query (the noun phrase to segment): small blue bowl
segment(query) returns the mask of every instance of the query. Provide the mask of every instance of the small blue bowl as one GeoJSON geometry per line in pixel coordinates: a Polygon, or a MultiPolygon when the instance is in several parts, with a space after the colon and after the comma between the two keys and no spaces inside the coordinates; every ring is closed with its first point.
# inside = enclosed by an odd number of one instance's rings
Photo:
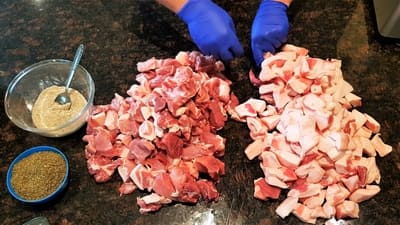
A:
{"type": "Polygon", "coordinates": [[[7,172],[6,183],[9,193],[17,200],[23,203],[30,205],[43,205],[52,202],[58,198],[65,190],[68,185],[69,177],[69,165],[68,160],[65,154],[58,149],[54,147],[48,146],[37,146],[26,150],[17,156],[12,162],[9,167],[7,172]],[[11,179],[13,175],[12,171],[14,167],[18,162],[34,153],[40,152],[44,152],[46,151],[54,152],[58,154],[64,159],[66,167],[64,178],[56,190],[49,195],[43,198],[34,200],[28,200],[22,197],[16,193],[11,183],[11,179]]]}

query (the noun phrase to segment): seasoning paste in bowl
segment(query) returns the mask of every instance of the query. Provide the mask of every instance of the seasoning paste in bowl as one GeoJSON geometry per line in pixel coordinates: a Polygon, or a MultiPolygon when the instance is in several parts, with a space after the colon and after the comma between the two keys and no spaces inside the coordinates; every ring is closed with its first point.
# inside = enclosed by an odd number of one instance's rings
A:
{"type": "MultiPolygon", "coordinates": [[[[81,112],[87,103],[86,99],[81,93],[74,89],[70,88],[69,91],[71,102],[63,105],[60,104],[55,101],[56,96],[61,93],[65,91],[65,87],[53,85],[43,90],[39,95],[32,108],[32,120],[34,124],[37,128],[42,128],[46,129],[51,128],[55,128],[62,125],[66,123],[81,112]]],[[[68,134],[70,131],[67,131],[68,134]]]]}
{"type": "Polygon", "coordinates": [[[59,196],[67,186],[69,174],[69,167],[67,158],[61,151],[53,147],[47,146],[38,146],[29,149],[17,156],[11,164],[7,173],[7,188],[11,195],[16,199],[22,202],[30,204],[42,204],[47,203],[59,196]]]}

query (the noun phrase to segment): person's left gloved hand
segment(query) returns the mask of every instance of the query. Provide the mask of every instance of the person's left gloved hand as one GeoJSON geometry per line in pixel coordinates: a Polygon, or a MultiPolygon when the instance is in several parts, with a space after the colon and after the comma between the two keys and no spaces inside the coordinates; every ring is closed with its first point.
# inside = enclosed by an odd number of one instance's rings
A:
{"type": "Polygon", "coordinates": [[[288,7],[283,3],[277,1],[271,0],[262,0],[252,25],[251,36],[251,45],[254,59],[257,65],[260,66],[263,60],[263,55],[267,52],[275,53],[275,50],[287,41],[289,26],[288,18],[286,12],[288,7]]]}

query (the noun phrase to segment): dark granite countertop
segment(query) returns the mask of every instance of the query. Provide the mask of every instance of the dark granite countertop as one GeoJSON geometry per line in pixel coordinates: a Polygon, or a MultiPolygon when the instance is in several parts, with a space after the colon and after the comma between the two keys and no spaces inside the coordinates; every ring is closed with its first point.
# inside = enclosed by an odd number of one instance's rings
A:
{"type": "MultiPolygon", "coordinates": [[[[36,216],[46,216],[51,224],[173,224],[178,225],[203,224],[193,218],[211,214],[215,216],[216,224],[300,224],[299,220],[292,215],[282,221],[274,211],[280,201],[261,202],[253,198],[253,179],[261,175],[257,162],[247,160],[242,151],[250,141],[245,124],[229,121],[220,134],[228,139],[224,161],[226,165],[226,174],[217,186],[221,194],[220,201],[213,203],[200,202],[196,205],[175,204],[149,215],[139,215],[136,198],[144,194],[137,191],[133,194],[120,197],[118,191],[120,181],[117,177],[104,184],[96,184],[93,178],[88,174],[84,157],[84,143],[81,139],[85,133],[85,127],[70,136],[56,139],[42,137],[23,131],[11,123],[2,108],[0,112],[0,224],[21,224],[36,216]],[[29,147],[43,144],[56,146],[64,151],[70,159],[71,175],[70,184],[64,196],[53,205],[45,208],[34,208],[22,205],[13,199],[6,190],[5,179],[8,166],[18,153],[29,147]]],[[[92,0],[53,1],[39,0],[1,0],[0,5],[0,103],[3,109],[3,99],[9,81],[21,70],[29,65],[44,59],[57,58],[72,59],[79,42],[87,46],[81,63],[93,76],[96,86],[95,104],[108,104],[115,93],[124,94],[134,81],[136,72],[136,63],[154,56],[161,58],[173,57],[181,50],[194,50],[195,46],[190,41],[185,25],[174,15],[150,0],[124,0],[120,1],[92,0]]],[[[372,199],[360,204],[360,219],[352,220],[352,224],[399,224],[400,216],[400,47],[392,42],[380,39],[375,29],[372,1],[367,0],[303,1],[294,1],[289,11],[291,27],[289,38],[290,43],[308,48],[311,56],[323,58],[336,58],[342,60],[342,68],[345,79],[353,85],[356,94],[363,98],[363,105],[359,110],[370,114],[382,124],[382,139],[393,147],[393,153],[383,158],[377,157],[377,163],[382,173],[381,192],[372,199]]],[[[239,37],[245,49],[245,56],[235,60],[229,65],[226,74],[233,79],[233,89],[241,101],[253,96],[258,96],[254,87],[250,85],[247,75],[252,66],[249,44],[250,26],[259,1],[234,1],[220,0],[216,1],[229,11],[236,22],[239,37]]]]}

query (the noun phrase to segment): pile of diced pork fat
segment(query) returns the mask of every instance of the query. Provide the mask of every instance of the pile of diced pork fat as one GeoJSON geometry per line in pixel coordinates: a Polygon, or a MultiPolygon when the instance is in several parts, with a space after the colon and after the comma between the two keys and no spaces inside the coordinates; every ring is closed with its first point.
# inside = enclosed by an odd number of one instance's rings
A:
{"type": "Polygon", "coordinates": [[[232,111],[234,107],[238,105],[238,99],[231,92],[230,88],[231,82],[222,75],[224,65],[212,57],[204,56],[197,51],[191,52],[179,52],[175,58],[160,59],[152,58],[137,64],[138,73],[136,77],[138,84],[133,84],[127,92],[128,97],[122,97],[116,93],[110,104],[94,106],[89,116],[86,135],[82,138],[87,144],[85,148],[88,170],[97,182],[105,182],[111,179],[116,170],[123,181],[119,189],[120,195],[133,193],[137,188],[150,194],[136,199],[142,213],[156,211],[173,201],[189,203],[195,203],[200,200],[211,201],[217,200],[219,196],[215,184],[225,172],[224,164],[219,158],[224,155],[225,145],[225,139],[215,133],[223,127],[228,117],[227,110],[232,111]]]}
{"type": "Polygon", "coordinates": [[[380,124],[369,115],[354,108],[361,105],[361,98],[352,93],[353,87],[343,79],[340,60],[325,60],[309,57],[307,49],[287,44],[280,52],[274,55],[266,54],[258,78],[250,71],[249,76],[252,83],[259,88],[260,99],[251,98],[236,107],[232,118],[247,123],[253,142],[246,147],[245,154],[251,160],[258,158],[264,176],[254,180],[254,197],[262,200],[278,199],[283,189],[287,196],[276,209],[276,213],[284,219],[291,213],[304,222],[314,224],[318,218],[359,218],[359,203],[369,199],[380,191],[379,183],[381,178],[375,159],[376,154],[382,157],[392,152],[392,147],[384,143],[380,136],[380,124]]]}
{"type": "Polygon", "coordinates": [[[225,173],[224,163],[219,159],[224,155],[225,139],[217,134],[228,118],[247,123],[253,142],[243,151],[250,160],[257,159],[265,176],[254,180],[254,197],[261,200],[278,199],[284,189],[288,196],[275,211],[282,219],[292,213],[306,223],[316,223],[317,218],[357,218],[359,213],[359,203],[372,197],[379,192],[380,173],[375,160],[375,155],[386,156],[393,148],[383,142],[379,134],[380,124],[370,116],[353,108],[361,105],[361,98],[352,93],[352,86],[343,79],[340,60],[324,60],[310,57],[306,49],[287,44],[276,55],[266,54],[259,77],[250,71],[250,81],[259,88],[260,98],[251,98],[241,104],[230,89],[231,82],[223,76],[224,65],[212,57],[203,55],[198,52],[179,52],[175,58],[160,59],[152,58],[137,64],[139,73],[136,77],[138,83],[131,86],[125,98],[116,93],[110,104],[93,106],[88,120],[87,132],[83,139],[86,143],[85,152],[89,172],[97,182],[107,182],[117,170],[122,182],[119,190],[121,195],[133,193],[136,189],[149,192],[136,200],[141,213],[156,211],[173,201],[195,203],[201,200],[218,201],[219,193],[215,185],[225,173]]]}

